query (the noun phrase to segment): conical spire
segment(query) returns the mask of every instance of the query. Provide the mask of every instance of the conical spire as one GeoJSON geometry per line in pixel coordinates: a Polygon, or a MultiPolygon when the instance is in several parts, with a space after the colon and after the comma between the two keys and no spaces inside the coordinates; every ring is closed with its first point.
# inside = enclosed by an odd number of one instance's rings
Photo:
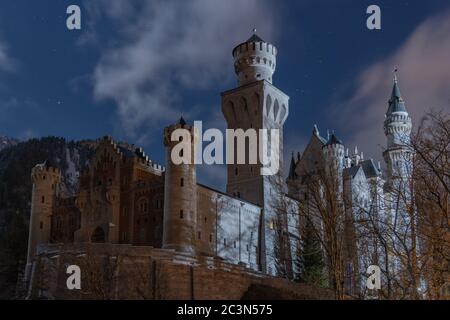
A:
{"type": "Polygon", "coordinates": [[[394,82],[390,100],[389,101],[389,106],[387,114],[389,114],[395,112],[406,112],[406,109],[404,101],[401,94],[398,82],[397,73],[397,68],[395,68],[394,71],[394,78],[393,82],[394,82]]]}
{"type": "Polygon", "coordinates": [[[183,116],[181,116],[178,122],[178,124],[182,125],[186,125],[186,121],[184,120],[183,116]]]}
{"type": "Polygon", "coordinates": [[[256,30],[257,32],[256,28],[253,29],[253,33],[252,36],[245,42],[265,42],[264,40],[257,35],[256,30]]]}
{"type": "Polygon", "coordinates": [[[295,172],[296,167],[296,163],[294,157],[294,153],[292,152],[291,160],[290,165],[289,174],[288,178],[291,179],[295,179],[297,176],[295,172]]]}

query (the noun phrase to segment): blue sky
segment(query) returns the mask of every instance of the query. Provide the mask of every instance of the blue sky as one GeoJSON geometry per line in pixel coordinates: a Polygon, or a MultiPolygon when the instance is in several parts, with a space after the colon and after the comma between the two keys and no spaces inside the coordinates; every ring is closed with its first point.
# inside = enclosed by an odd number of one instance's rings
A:
{"type": "MultiPolygon", "coordinates": [[[[24,139],[52,135],[74,139],[97,138],[106,134],[143,146],[151,158],[163,164],[162,129],[181,115],[190,120],[204,120],[204,127],[225,127],[220,110],[220,92],[233,88],[236,84],[231,53],[233,46],[247,39],[255,26],[262,38],[276,45],[279,52],[274,84],[290,96],[290,113],[285,126],[285,153],[302,149],[310,136],[313,124],[317,124],[324,135],[331,128],[351,149],[356,144],[367,156],[380,160],[384,142],[382,123],[390,91],[393,67],[398,65],[400,84],[409,110],[416,122],[427,108],[450,108],[450,89],[450,4],[446,0],[410,1],[356,1],[342,0],[338,1],[202,0],[182,1],[142,0],[132,1],[112,0],[66,1],[43,0],[37,1],[7,0],[0,2],[0,134],[24,139]],[[69,32],[65,25],[67,7],[70,3],[80,5],[82,12],[82,30],[69,32]],[[382,30],[371,31],[366,28],[366,9],[372,3],[381,7],[382,30]]],[[[223,185],[224,168],[201,169],[200,180],[223,185]]]]}

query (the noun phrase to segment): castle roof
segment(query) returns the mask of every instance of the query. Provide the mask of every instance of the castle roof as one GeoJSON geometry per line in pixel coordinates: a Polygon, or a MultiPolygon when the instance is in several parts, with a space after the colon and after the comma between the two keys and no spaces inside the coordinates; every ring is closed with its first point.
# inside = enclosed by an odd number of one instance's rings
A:
{"type": "Polygon", "coordinates": [[[294,179],[298,176],[297,175],[295,171],[296,167],[296,163],[294,158],[294,154],[292,152],[292,155],[290,165],[289,173],[288,178],[290,179],[294,179]]]}
{"type": "Polygon", "coordinates": [[[181,116],[178,122],[178,124],[182,125],[182,126],[186,125],[186,122],[182,116],[181,116]]]}
{"type": "Polygon", "coordinates": [[[388,114],[396,112],[407,112],[406,109],[404,101],[401,95],[400,89],[398,84],[398,80],[396,76],[395,75],[393,88],[392,90],[391,97],[389,101],[389,107],[387,113],[388,114]]]}
{"type": "Polygon", "coordinates": [[[358,172],[361,167],[358,164],[357,166],[353,166],[349,168],[345,168],[344,171],[343,169],[344,175],[348,175],[352,178],[354,178],[358,172]]]}
{"type": "Polygon", "coordinates": [[[361,161],[358,165],[357,165],[344,169],[344,174],[348,175],[352,178],[354,178],[360,169],[362,169],[366,178],[371,178],[380,176],[381,174],[380,170],[377,168],[372,158],[368,160],[361,161]]]}
{"type": "Polygon", "coordinates": [[[245,42],[265,42],[264,40],[255,33],[245,42]]]}
{"type": "Polygon", "coordinates": [[[333,133],[332,133],[328,141],[325,145],[327,146],[335,144],[339,144],[341,145],[343,144],[341,140],[337,138],[335,134],[333,133]]]}
{"type": "Polygon", "coordinates": [[[361,162],[361,167],[362,167],[367,178],[377,177],[377,176],[381,175],[381,173],[379,169],[376,166],[372,158],[368,160],[365,160],[361,162]]]}
{"type": "Polygon", "coordinates": [[[322,144],[326,144],[327,142],[327,140],[320,135],[317,125],[314,125],[313,128],[313,135],[314,135],[319,139],[322,144]]]}

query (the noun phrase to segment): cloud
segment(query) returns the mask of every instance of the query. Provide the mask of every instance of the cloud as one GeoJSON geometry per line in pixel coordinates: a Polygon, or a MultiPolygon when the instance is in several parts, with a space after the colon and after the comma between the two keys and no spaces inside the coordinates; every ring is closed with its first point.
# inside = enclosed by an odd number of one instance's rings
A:
{"type": "Polygon", "coordinates": [[[14,71],[15,67],[15,65],[14,61],[10,56],[8,53],[8,47],[5,43],[0,41],[0,71],[10,72],[14,71]]]}
{"type": "Polygon", "coordinates": [[[450,107],[450,11],[428,19],[418,26],[405,42],[390,56],[368,67],[357,78],[355,94],[348,100],[340,102],[333,106],[333,116],[336,116],[341,129],[352,134],[351,146],[357,144],[366,153],[377,158],[381,158],[381,151],[385,146],[386,141],[383,130],[384,115],[387,110],[387,104],[392,88],[392,71],[395,65],[399,67],[399,85],[408,110],[413,119],[417,123],[425,112],[432,108],[441,110],[450,107]]]}
{"type": "MultiPolygon", "coordinates": [[[[97,99],[113,101],[117,107],[117,112],[121,125],[128,136],[142,140],[142,131],[165,124],[179,117],[180,113],[190,114],[191,109],[197,102],[190,99],[184,99],[183,92],[201,92],[227,82],[234,77],[231,51],[234,46],[247,38],[256,24],[259,28],[262,36],[272,38],[274,21],[273,14],[265,1],[257,0],[232,0],[154,1],[142,1],[133,2],[134,6],[128,1],[107,1],[99,0],[89,7],[93,17],[106,17],[120,33],[101,51],[101,57],[94,71],[94,94],[97,99]]],[[[89,39],[98,39],[91,30],[87,33],[89,39]]]]}

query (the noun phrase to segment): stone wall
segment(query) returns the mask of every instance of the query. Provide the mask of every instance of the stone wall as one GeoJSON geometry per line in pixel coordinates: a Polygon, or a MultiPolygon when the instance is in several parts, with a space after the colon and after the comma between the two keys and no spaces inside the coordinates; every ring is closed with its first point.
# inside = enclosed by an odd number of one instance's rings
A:
{"type": "Polygon", "coordinates": [[[195,257],[184,254],[180,254],[170,250],[156,249],[149,247],[135,247],[127,245],[95,244],[83,244],[81,245],[48,245],[39,247],[39,253],[36,257],[28,295],[29,299],[187,299],[249,299],[332,299],[333,295],[329,291],[291,282],[287,280],[268,276],[240,266],[227,263],[213,257],[195,257]],[[68,290],[66,286],[67,275],[66,270],[69,264],[75,264],[81,267],[81,290],[68,290]]]}

